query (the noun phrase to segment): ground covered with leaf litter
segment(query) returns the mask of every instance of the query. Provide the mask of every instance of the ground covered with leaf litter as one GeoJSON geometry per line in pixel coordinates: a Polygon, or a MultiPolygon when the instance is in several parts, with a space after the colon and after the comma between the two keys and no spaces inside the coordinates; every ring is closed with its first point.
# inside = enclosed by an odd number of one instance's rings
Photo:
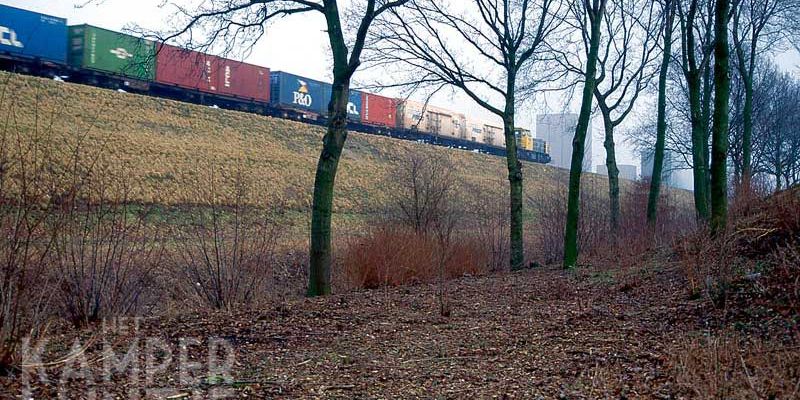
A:
{"type": "Polygon", "coordinates": [[[687,300],[684,283],[673,270],[654,268],[619,274],[588,272],[567,273],[556,269],[540,269],[486,277],[466,278],[446,283],[450,317],[440,316],[436,285],[421,285],[338,295],[325,298],[291,300],[260,310],[236,313],[196,313],[139,320],[134,328],[85,331],[77,342],[69,335],[51,338],[40,357],[41,365],[28,375],[3,380],[5,394],[17,397],[29,386],[33,398],[50,398],[61,395],[67,398],[204,398],[218,395],[241,398],[665,398],[682,395],[670,374],[667,355],[676,332],[697,328],[696,303],[687,300]],[[208,368],[209,353],[216,353],[214,364],[222,366],[232,352],[233,362],[225,368],[208,368]],[[224,342],[216,351],[208,349],[211,341],[224,342]],[[74,356],[58,360],[58,352],[74,356]],[[133,354],[125,365],[125,353],[133,354]]]}

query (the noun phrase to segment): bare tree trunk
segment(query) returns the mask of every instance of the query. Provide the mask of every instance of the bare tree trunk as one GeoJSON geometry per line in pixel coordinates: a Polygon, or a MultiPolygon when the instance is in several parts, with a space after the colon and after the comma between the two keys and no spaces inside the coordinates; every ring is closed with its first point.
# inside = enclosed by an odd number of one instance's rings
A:
{"type": "Polygon", "coordinates": [[[604,145],[607,154],[606,163],[609,187],[609,198],[610,224],[612,235],[618,234],[620,215],[620,198],[619,175],[619,171],[616,160],[614,137],[614,125],[606,111],[602,111],[605,132],[604,145]]]}
{"type": "MultiPolygon", "coordinates": [[[[710,87],[709,68],[707,62],[710,56],[697,39],[695,33],[695,27],[700,23],[697,18],[701,0],[690,0],[685,15],[682,3],[677,3],[680,11],[681,20],[683,71],[687,85],[691,124],[692,157],[694,184],[694,198],[697,221],[707,222],[710,218],[710,212],[708,168],[708,119],[710,111],[710,87]],[[702,55],[701,61],[697,59],[699,51],[702,55]]],[[[711,42],[711,29],[705,29],[704,35],[705,43],[711,42]]]]}
{"type": "Polygon", "coordinates": [[[713,233],[718,234],[726,228],[727,222],[727,166],[729,115],[728,105],[730,97],[730,79],[728,33],[728,25],[730,10],[730,0],[717,0],[715,20],[715,59],[714,72],[715,94],[715,105],[712,132],[711,195],[712,208],[711,219],[711,228],[713,233]]]}
{"type": "Polygon", "coordinates": [[[754,94],[753,81],[753,68],[752,64],[749,71],[743,71],[742,78],[744,84],[745,96],[743,110],[742,160],[743,162],[742,167],[741,188],[746,193],[750,191],[750,186],[752,175],[752,143],[753,121],[753,98],[754,94]]]}
{"type": "Polygon", "coordinates": [[[674,0],[667,0],[665,3],[665,15],[663,56],[659,74],[657,116],[657,135],[653,158],[653,169],[651,177],[650,188],[648,199],[647,217],[647,221],[651,228],[655,228],[657,220],[658,206],[660,195],[663,170],[667,124],[666,121],[666,91],[669,68],[671,57],[673,23],[674,21],[674,0]]]}
{"type": "Polygon", "coordinates": [[[516,77],[511,74],[507,81],[507,95],[504,116],[504,130],[508,176],[510,187],[510,264],[511,270],[518,270],[524,267],[523,215],[523,180],[522,167],[517,155],[517,147],[515,135],[515,85],[516,77]]]}
{"type": "Polygon", "coordinates": [[[708,186],[707,154],[707,135],[705,125],[702,121],[702,111],[700,85],[700,78],[691,77],[688,85],[690,106],[692,117],[692,155],[694,182],[694,190],[695,208],[698,220],[702,221],[706,221],[710,218],[708,194],[707,190],[708,186]]]}
{"type": "Polygon", "coordinates": [[[578,230],[580,199],[580,184],[582,172],[585,147],[585,142],[592,110],[592,103],[596,80],[597,61],[599,49],[601,27],[606,0],[595,0],[597,7],[593,7],[588,0],[586,3],[587,11],[590,15],[591,26],[590,49],[588,54],[581,108],[574,138],[570,172],[567,218],[565,232],[564,259],[563,264],[564,268],[572,268],[577,265],[578,253],[578,230]]]}
{"type": "Polygon", "coordinates": [[[318,162],[315,179],[312,212],[309,282],[307,292],[308,296],[328,295],[331,291],[331,267],[332,257],[331,234],[331,223],[335,181],[338,164],[347,135],[347,106],[349,98],[349,79],[334,79],[332,97],[329,106],[329,119],[328,128],[323,141],[323,148],[318,162]]]}
{"type": "MultiPolygon", "coordinates": [[[[704,70],[703,77],[702,113],[701,126],[702,130],[701,145],[701,149],[704,161],[703,168],[703,182],[704,186],[703,191],[705,195],[705,202],[706,216],[705,221],[710,221],[711,215],[711,174],[710,170],[711,156],[710,140],[711,138],[711,127],[709,122],[712,114],[712,96],[714,89],[712,82],[712,68],[707,66],[704,70]]],[[[712,39],[708,39],[709,44],[712,39]]]]}

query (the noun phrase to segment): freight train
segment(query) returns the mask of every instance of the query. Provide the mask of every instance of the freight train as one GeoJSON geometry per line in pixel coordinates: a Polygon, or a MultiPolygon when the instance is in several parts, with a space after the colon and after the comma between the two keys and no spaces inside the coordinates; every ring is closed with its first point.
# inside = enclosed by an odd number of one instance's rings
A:
{"type": "MultiPolygon", "coordinates": [[[[14,72],[54,77],[72,82],[242,111],[324,125],[331,92],[330,84],[285,72],[160,43],[85,24],[68,26],[65,19],[0,4],[0,68],[14,72]]],[[[401,100],[351,89],[348,107],[349,129],[357,131],[501,156],[505,156],[503,129],[452,111],[408,100],[401,100]]],[[[516,133],[519,159],[545,164],[551,161],[546,143],[532,137],[530,131],[519,128],[516,133]]]]}

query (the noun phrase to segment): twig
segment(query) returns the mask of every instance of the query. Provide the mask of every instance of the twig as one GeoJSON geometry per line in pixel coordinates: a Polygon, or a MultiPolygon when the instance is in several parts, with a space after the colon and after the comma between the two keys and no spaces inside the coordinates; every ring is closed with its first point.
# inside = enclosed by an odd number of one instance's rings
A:
{"type": "Polygon", "coordinates": [[[64,364],[73,360],[79,356],[85,353],[89,348],[93,346],[96,341],[98,337],[98,334],[93,334],[88,342],[78,350],[75,353],[69,354],[63,358],[63,359],[48,363],[23,364],[19,367],[24,368],[32,368],[51,367],[64,364]]]}
{"type": "Polygon", "coordinates": [[[752,377],[749,372],[747,368],[746,364],[741,354],[740,355],[740,360],[746,376],[748,384],[756,397],[758,397],[758,392],[755,387],[752,381],[752,377]]]}
{"type": "Polygon", "coordinates": [[[326,391],[331,390],[351,390],[355,388],[355,385],[332,385],[334,386],[328,386],[322,388],[326,391]]]}
{"type": "Polygon", "coordinates": [[[435,361],[454,360],[475,359],[479,356],[457,356],[455,357],[436,357],[417,359],[407,360],[402,363],[404,364],[426,361],[435,361]]]}

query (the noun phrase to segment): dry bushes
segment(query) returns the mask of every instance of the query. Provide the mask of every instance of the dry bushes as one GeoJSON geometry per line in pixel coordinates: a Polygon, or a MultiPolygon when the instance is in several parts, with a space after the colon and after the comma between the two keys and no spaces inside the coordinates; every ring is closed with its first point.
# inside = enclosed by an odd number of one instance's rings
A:
{"type": "Polygon", "coordinates": [[[117,204],[79,204],[55,215],[57,234],[53,235],[53,246],[48,257],[49,269],[53,275],[52,281],[58,285],[57,296],[58,313],[78,327],[121,315],[138,315],[146,308],[154,306],[160,298],[156,275],[164,256],[163,234],[148,221],[149,212],[147,208],[135,207],[125,203],[117,204]]]}
{"type": "Polygon", "coordinates": [[[497,182],[494,190],[484,188],[483,190],[475,186],[465,185],[465,192],[471,194],[467,200],[468,216],[463,223],[465,230],[469,231],[476,248],[484,249],[487,259],[487,269],[494,272],[507,270],[509,266],[510,252],[509,230],[510,226],[510,211],[507,199],[509,194],[501,189],[507,190],[507,184],[497,182]]]}
{"type": "Polygon", "coordinates": [[[250,304],[267,296],[274,283],[295,279],[302,266],[296,257],[277,257],[276,248],[282,232],[280,219],[283,207],[266,210],[244,205],[250,188],[240,173],[222,178],[235,182],[233,194],[219,189],[219,182],[195,181],[198,197],[186,200],[193,206],[176,207],[169,216],[163,215],[164,207],[139,203],[143,184],[129,169],[130,165],[106,150],[105,137],[92,132],[96,127],[91,124],[62,127],[67,101],[47,93],[48,103],[32,108],[21,107],[18,97],[9,97],[9,84],[3,82],[0,101],[3,106],[0,127],[0,372],[11,372],[20,361],[19,350],[26,339],[37,341],[52,325],[63,329],[65,320],[77,327],[84,327],[103,319],[127,315],[141,315],[157,308],[161,311],[188,301],[201,307],[232,308],[250,304]],[[165,294],[171,293],[179,296],[171,304],[165,294]]]}
{"type": "MultiPolygon", "coordinates": [[[[528,240],[531,251],[530,256],[535,260],[547,265],[559,263],[563,257],[564,249],[564,239],[567,209],[567,187],[565,181],[555,191],[541,192],[535,196],[528,196],[528,208],[534,216],[534,220],[528,230],[528,240]]],[[[582,183],[580,210],[581,215],[578,234],[581,257],[590,258],[602,248],[601,244],[606,243],[608,238],[609,212],[607,200],[600,194],[603,190],[595,178],[582,183]]]]}
{"type": "Polygon", "coordinates": [[[727,308],[729,298],[733,293],[738,306],[749,307],[758,304],[774,309],[783,309],[796,315],[800,308],[791,306],[800,304],[800,267],[798,253],[800,241],[800,193],[796,190],[779,193],[767,198],[749,196],[746,201],[739,198],[734,204],[730,227],[726,232],[715,237],[705,230],[700,230],[689,236],[675,246],[692,294],[705,296],[716,308],[727,308]]]}
{"type": "MultiPolygon", "coordinates": [[[[389,186],[390,198],[381,217],[375,227],[362,236],[351,239],[340,259],[350,286],[365,288],[438,281],[442,284],[445,279],[481,273],[497,266],[508,254],[495,234],[502,231],[498,224],[504,216],[485,202],[470,203],[456,194],[464,192],[464,183],[455,176],[452,160],[447,153],[411,152],[403,159],[398,168],[390,173],[385,184],[389,186]],[[487,216],[489,220],[477,220],[481,216],[487,216]],[[482,229],[472,229],[483,223],[482,229]],[[472,209],[471,204],[483,205],[472,209]]],[[[482,193],[475,196],[486,196],[482,193]]]]}
{"type": "MultiPolygon", "coordinates": [[[[375,228],[363,237],[352,239],[342,257],[341,262],[346,271],[346,275],[351,287],[364,288],[375,288],[425,282],[435,282],[439,276],[439,259],[444,250],[434,237],[417,232],[407,227],[388,224],[375,228]]],[[[452,278],[485,273],[488,262],[488,255],[474,239],[463,241],[457,237],[451,246],[450,255],[444,263],[444,278],[452,278]]]]}
{"type": "MultiPolygon", "coordinates": [[[[658,221],[655,227],[648,226],[646,222],[646,212],[649,189],[649,183],[645,181],[634,182],[623,189],[621,209],[622,213],[619,231],[615,235],[610,228],[610,212],[604,183],[595,178],[583,180],[580,203],[579,242],[581,263],[599,266],[611,266],[634,265],[642,262],[642,254],[662,244],[670,242],[691,229],[695,224],[689,207],[680,203],[670,191],[662,191],[659,207],[658,221]]],[[[565,182],[557,191],[543,192],[528,198],[529,207],[534,216],[534,221],[529,228],[528,240],[532,249],[531,255],[535,260],[548,264],[559,263],[563,256],[564,227],[566,222],[567,188],[565,182]]]]}
{"type": "Polygon", "coordinates": [[[721,336],[688,338],[672,349],[669,365],[680,389],[692,397],[707,399],[793,399],[800,395],[800,372],[797,367],[800,363],[800,354],[795,347],[787,346],[755,338],[745,338],[727,334],[721,336]]]}
{"type": "Polygon", "coordinates": [[[109,193],[128,193],[127,181],[119,175],[100,181],[94,167],[104,154],[102,146],[87,152],[83,145],[91,125],[74,127],[73,142],[60,142],[54,134],[54,126],[63,104],[26,111],[35,113],[34,124],[20,123],[18,98],[8,96],[6,83],[0,103],[7,107],[2,110],[4,122],[0,134],[0,276],[0,369],[7,372],[19,362],[18,348],[26,338],[34,340],[45,334],[50,321],[57,318],[67,320],[78,326],[103,318],[136,311],[151,283],[152,271],[158,264],[161,248],[152,231],[145,227],[145,217],[120,197],[108,196],[109,193]]]}
{"type": "Polygon", "coordinates": [[[274,266],[278,260],[277,249],[284,232],[282,222],[284,207],[279,206],[268,209],[251,207],[245,204],[251,185],[240,169],[232,178],[235,182],[235,193],[231,196],[219,193],[217,178],[219,172],[210,172],[206,175],[211,177],[208,182],[202,182],[195,199],[197,204],[183,209],[176,220],[170,223],[173,229],[172,236],[176,242],[175,249],[172,253],[172,269],[175,281],[179,284],[176,298],[216,309],[230,310],[239,307],[252,305],[269,296],[276,280],[274,266]]]}
{"type": "Polygon", "coordinates": [[[40,157],[43,153],[37,146],[21,142],[4,127],[0,141],[0,373],[8,373],[18,361],[18,350],[24,337],[36,338],[41,335],[50,311],[52,291],[43,282],[42,278],[47,276],[48,254],[52,240],[52,230],[48,228],[49,208],[46,193],[40,189],[46,186],[46,168],[44,163],[29,164],[24,173],[12,175],[8,173],[9,165],[15,161],[9,155],[9,146],[16,146],[32,156],[40,157]],[[15,195],[9,190],[9,186],[16,186],[15,195]]]}

